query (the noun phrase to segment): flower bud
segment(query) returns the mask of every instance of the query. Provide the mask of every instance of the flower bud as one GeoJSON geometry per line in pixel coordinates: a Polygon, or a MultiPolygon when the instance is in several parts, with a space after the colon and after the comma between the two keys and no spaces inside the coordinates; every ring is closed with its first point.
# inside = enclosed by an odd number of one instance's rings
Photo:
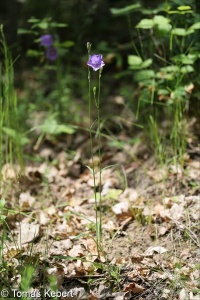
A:
{"type": "Polygon", "coordinates": [[[88,41],[87,44],[87,48],[89,54],[91,51],[91,45],[88,41]]]}

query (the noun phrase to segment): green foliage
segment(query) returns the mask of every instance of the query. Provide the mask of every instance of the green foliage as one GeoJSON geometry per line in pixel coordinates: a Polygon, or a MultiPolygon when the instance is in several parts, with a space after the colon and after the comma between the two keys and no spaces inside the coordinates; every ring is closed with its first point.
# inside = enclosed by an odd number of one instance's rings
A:
{"type": "Polygon", "coordinates": [[[24,269],[23,274],[22,272],[21,282],[20,286],[22,291],[28,291],[30,289],[33,277],[35,271],[35,267],[31,266],[26,266],[24,269]]]}
{"type": "Polygon", "coordinates": [[[51,18],[37,19],[33,17],[31,17],[27,22],[31,24],[32,24],[31,27],[30,31],[25,29],[21,28],[18,29],[18,34],[23,34],[32,33],[36,35],[37,37],[38,33],[38,28],[42,30],[52,29],[53,28],[66,27],[69,25],[62,23],[53,22],[51,18]],[[37,30],[32,30],[35,29],[37,30]]]}
{"type": "Polygon", "coordinates": [[[52,135],[58,135],[63,133],[72,134],[76,131],[75,130],[72,126],[64,124],[58,124],[57,120],[55,119],[56,115],[57,114],[52,114],[54,115],[50,115],[47,119],[45,119],[43,123],[39,126],[42,132],[42,133],[52,135]]]}
{"type": "Polygon", "coordinates": [[[5,203],[5,199],[0,199],[0,225],[3,224],[4,220],[5,222],[6,216],[4,214],[4,210],[6,209],[4,209],[6,201],[5,203]]]}
{"type": "MultiPolygon", "coordinates": [[[[194,87],[195,83],[198,85],[199,74],[197,64],[200,56],[197,50],[199,43],[197,37],[200,29],[199,18],[191,6],[185,5],[180,5],[174,10],[171,0],[168,5],[164,4],[155,9],[151,9],[147,10],[142,7],[138,9],[142,15],[141,20],[135,25],[141,42],[138,46],[134,45],[133,49],[135,53],[128,55],[128,65],[130,70],[133,70],[133,79],[135,84],[139,86],[139,94],[137,90],[137,107],[133,107],[136,113],[136,116],[142,123],[147,121],[150,114],[150,119],[148,131],[154,133],[150,135],[153,147],[159,158],[161,160],[162,147],[166,148],[167,140],[161,139],[158,129],[161,115],[168,119],[170,113],[171,127],[166,133],[167,137],[170,130],[171,145],[173,150],[173,154],[177,159],[183,155],[186,143],[186,137],[185,120],[189,107],[189,101],[192,91],[187,88],[194,87]],[[144,111],[148,111],[148,116],[145,117],[144,111]]],[[[136,14],[132,12],[133,17],[136,14]]]]}
{"type": "Polygon", "coordinates": [[[172,27],[172,26],[169,19],[161,15],[157,15],[152,19],[143,19],[137,24],[136,28],[143,29],[154,29],[158,31],[160,33],[165,34],[165,33],[170,31],[172,27]]]}
{"type": "MultiPolygon", "coordinates": [[[[85,1],[77,7],[77,1],[65,5],[65,11],[62,3],[57,3],[57,13],[49,13],[54,6],[50,1],[46,15],[44,13],[44,6],[31,1],[31,5],[24,7],[30,11],[29,15],[35,16],[28,19],[27,25],[17,31],[23,37],[28,34],[34,43],[27,51],[27,55],[38,65],[34,67],[40,85],[39,89],[34,91],[34,101],[27,107],[37,110],[48,111],[49,116],[58,111],[57,125],[54,120],[50,132],[47,132],[48,122],[41,125],[41,130],[47,134],[55,135],[52,130],[57,134],[69,132],[67,123],[81,122],[81,117],[77,115],[77,110],[70,110],[77,105],[70,102],[73,97],[86,99],[87,89],[83,66],[85,66],[87,59],[83,52],[86,37],[90,35],[95,53],[101,53],[107,58],[104,79],[109,84],[104,84],[102,96],[120,92],[116,88],[110,89],[115,80],[121,79],[119,85],[125,89],[132,73],[134,85],[125,98],[131,99],[133,93],[135,101],[124,103],[133,110],[137,120],[144,128],[150,126],[149,115],[151,115],[158,129],[161,119],[171,120],[171,127],[167,126],[165,134],[168,138],[174,130],[172,123],[176,124],[179,128],[185,124],[179,119],[180,125],[175,121],[175,102],[180,93],[183,100],[181,104],[182,118],[185,118],[186,114],[193,109],[190,105],[190,98],[193,98],[193,107],[197,105],[197,98],[192,91],[188,93],[188,87],[199,86],[198,66],[199,62],[199,35],[200,23],[199,16],[195,10],[194,0],[190,2],[177,0],[164,2],[158,1],[149,5],[138,3],[127,5],[125,1],[116,3],[112,1],[97,3],[91,6],[85,1]],[[47,33],[55,38],[54,45],[58,50],[60,56],[56,62],[46,62],[43,49],[39,46],[40,36],[47,33]],[[98,23],[98,16],[105,16],[103,24],[98,23]],[[48,90],[47,97],[41,94],[44,89],[48,90]],[[127,57],[128,68],[124,69],[124,62],[127,57]],[[131,43],[127,43],[129,30],[131,43]],[[96,20],[95,33],[92,25],[96,20]],[[116,27],[119,22],[120,17],[120,28],[116,27]],[[106,37],[104,31],[104,23],[106,28],[106,37]],[[127,20],[128,28],[124,27],[127,20]],[[83,45],[80,47],[72,47],[77,45],[83,45]],[[37,12],[42,9],[43,13],[37,12]],[[76,22],[74,21],[76,11],[76,22]]],[[[167,142],[162,138],[163,144],[167,142]]],[[[174,137],[170,141],[174,143],[174,137]]],[[[154,148],[157,142],[153,142],[154,148]]]]}
{"type": "MultiPolygon", "coordinates": [[[[59,51],[59,55],[63,56],[64,55],[68,52],[68,48],[74,46],[74,42],[70,40],[59,42],[58,37],[56,31],[56,29],[60,28],[64,28],[68,26],[67,24],[62,23],[53,21],[52,18],[37,19],[37,18],[32,17],[27,21],[30,25],[31,23],[30,29],[19,28],[17,32],[20,35],[28,34],[35,37],[34,42],[38,44],[40,44],[40,36],[47,33],[52,34],[57,36],[57,40],[53,43],[59,51]]],[[[27,56],[38,57],[42,57],[44,54],[44,52],[40,50],[30,49],[28,50],[27,51],[27,56]]]]}
{"type": "Polygon", "coordinates": [[[14,63],[12,59],[6,43],[3,31],[3,26],[1,26],[0,31],[0,52],[3,58],[2,64],[0,66],[0,169],[5,162],[13,163],[14,162],[18,162],[23,170],[23,161],[22,144],[20,131],[19,128],[17,97],[14,86],[14,74],[13,65],[14,63]]]}
{"type": "Polygon", "coordinates": [[[148,68],[152,63],[152,59],[148,59],[144,61],[143,61],[141,57],[133,55],[129,55],[128,58],[128,64],[130,65],[130,69],[134,69],[135,70],[148,68]]]}

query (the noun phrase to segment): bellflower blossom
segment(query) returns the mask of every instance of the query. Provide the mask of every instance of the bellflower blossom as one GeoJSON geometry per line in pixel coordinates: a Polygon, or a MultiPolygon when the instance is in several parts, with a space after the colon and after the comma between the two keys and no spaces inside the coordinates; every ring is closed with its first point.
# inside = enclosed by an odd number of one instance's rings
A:
{"type": "Polygon", "coordinates": [[[49,34],[45,34],[47,35],[42,35],[40,39],[41,41],[41,45],[47,47],[51,47],[53,43],[53,39],[51,35],[49,34]]]}
{"type": "Polygon", "coordinates": [[[56,60],[58,56],[58,50],[57,52],[56,48],[52,47],[49,47],[46,52],[46,58],[52,61],[56,60]]]}
{"type": "Polygon", "coordinates": [[[103,67],[105,64],[102,59],[102,55],[100,54],[91,54],[89,57],[89,59],[87,63],[88,66],[92,67],[94,71],[96,71],[103,67]]]}

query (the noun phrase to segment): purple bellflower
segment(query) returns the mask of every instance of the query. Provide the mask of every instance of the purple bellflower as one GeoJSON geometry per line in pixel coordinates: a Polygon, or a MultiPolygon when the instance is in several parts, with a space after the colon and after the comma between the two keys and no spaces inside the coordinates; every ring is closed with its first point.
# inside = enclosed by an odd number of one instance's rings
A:
{"type": "Polygon", "coordinates": [[[56,48],[52,47],[49,47],[46,52],[46,58],[52,61],[56,60],[58,56],[58,50],[57,52],[56,48]]]}
{"type": "Polygon", "coordinates": [[[53,39],[51,35],[49,34],[45,34],[47,35],[42,35],[40,39],[41,39],[41,45],[47,47],[51,47],[53,43],[53,39]]]}
{"type": "Polygon", "coordinates": [[[105,64],[102,59],[102,55],[101,54],[95,55],[97,54],[91,54],[89,57],[89,59],[87,63],[88,66],[92,67],[94,71],[96,71],[103,67],[105,64]]]}

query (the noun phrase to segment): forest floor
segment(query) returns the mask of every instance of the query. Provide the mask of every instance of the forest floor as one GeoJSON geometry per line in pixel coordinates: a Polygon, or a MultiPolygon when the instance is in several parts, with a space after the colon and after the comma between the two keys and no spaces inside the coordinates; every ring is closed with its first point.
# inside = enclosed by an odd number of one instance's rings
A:
{"type": "MultiPolygon", "coordinates": [[[[148,146],[140,135],[136,143],[129,145],[129,138],[124,132],[119,137],[124,143],[124,147],[120,149],[110,144],[106,139],[102,141],[102,167],[111,166],[102,172],[102,221],[103,227],[102,248],[99,254],[95,240],[95,206],[93,177],[86,165],[91,165],[89,135],[76,134],[72,136],[64,136],[55,140],[46,138],[35,151],[35,161],[26,165],[24,175],[18,176],[18,166],[4,165],[2,172],[3,178],[1,186],[1,194],[5,196],[7,212],[6,225],[0,227],[2,244],[4,245],[2,265],[7,266],[0,270],[0,286],[12,293],[14,289],[20,290],[20,281],[27,276],[26,266],[33,266],[35,271],[32,277],[29,291],[37,293],[30,299],[48,299],[49,295],[40,294],[47,287],[52,287],[52,280],[48,281],[49,276],[54,275],[56,279],[56,290],[69,292],[65,298],[63,293],[58,299],[113,299],[117,300],[130,299],[147,300],[164,299],[200,299],[199,273],[198,247],[199,195],[200,190],[199,183],[200,173],[199,148],[189,145],[182,166],[171,161],[166,165],[159,165],[155,157],[150,154],[148,146]],[[68,144],[73,151],[67,151],[68,144]]],[[[98,165],[98,156],[93,158],[98,165]]]]}

